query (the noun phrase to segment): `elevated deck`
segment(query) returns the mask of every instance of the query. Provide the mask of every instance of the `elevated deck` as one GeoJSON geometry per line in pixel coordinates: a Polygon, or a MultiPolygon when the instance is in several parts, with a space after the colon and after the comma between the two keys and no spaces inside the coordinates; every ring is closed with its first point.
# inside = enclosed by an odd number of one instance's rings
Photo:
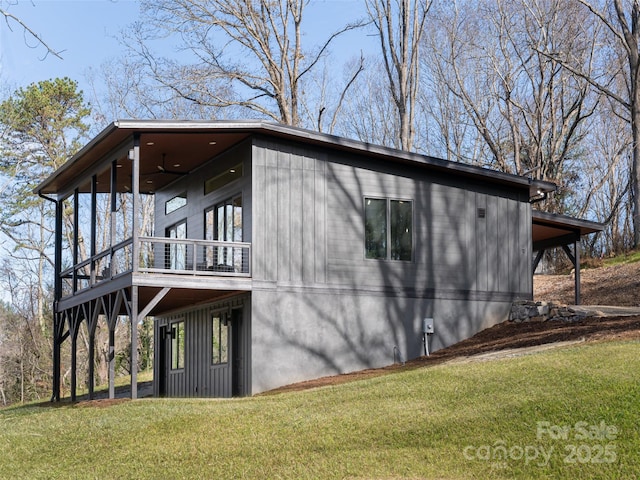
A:
{"type": "Polygon", "coordinates": [[[58,310],[63,311],[132,287],[138,287],[140,308],[144,311],[153,303],[145,315],[151,315],[231,295],[239,291],[251,291],[251,244],[239,242],[225,242],[190,239],[177,239],[158,237],[138,237],[137,253],[134,257],[133,240],[129,239],[99,253],[61,272],[62,296],[58,303],[58,310]]]}

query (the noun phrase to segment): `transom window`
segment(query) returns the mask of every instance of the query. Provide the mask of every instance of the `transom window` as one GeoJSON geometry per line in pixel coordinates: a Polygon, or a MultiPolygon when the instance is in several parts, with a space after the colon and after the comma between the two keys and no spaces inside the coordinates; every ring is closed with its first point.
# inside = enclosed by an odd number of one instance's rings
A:
{"type": "Polygon", "coordinates": [[[176,196],[165,202],[165,214],[169,214],[187,205],[187,196],[186,191],[176,196]]]}
{"type": "Polygon", "coordinates": [[[365,197],[365,259],[383,259],[407,261],[412,261],[413,236],[412,229],[413,218],[411,201],[394,199],[365,197]]]}
{"type": "Polygon", "coordinates": [[[212,353],[211,362],[213,365],[227,363],[228,361],[228,315],[225,313],[214,313],[212,317],[212,353]]]}
{"type": "Polygon", "coordinates": [[[223,172],[215,176],[205,180],[204,191],[205,195],[215,191],[232,182],[242,177],[243,175],[243,164],[238,164],[223,172]]]}
{"type": "Polygon", "coordinates": [[[179,321],[171,324],[171,369],[175,370],[184,368],[185,347],[184,346],[185,336],[184,321],[179,321]]]}

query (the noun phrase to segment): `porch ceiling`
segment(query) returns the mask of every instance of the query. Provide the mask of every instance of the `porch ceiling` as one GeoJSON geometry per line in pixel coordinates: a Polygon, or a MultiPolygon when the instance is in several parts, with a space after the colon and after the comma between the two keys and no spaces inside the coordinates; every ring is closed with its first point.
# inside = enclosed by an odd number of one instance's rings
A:
{"type": "Polygon", "coordinates": [[[566,245],[574,242],[582,236],[601,231],[603,230],[604,225],[600,223],[577,219],[572,217],[533,210],[532,215],[532,232],[533,250],[537,251],[541,248],[549,248],[566,245]]]}
{"type": "Polygon", "coordinates": [[[132,148],[134,134],[140,135],[140,188],[143,193],[152,193],[177,179],[179,175],[192,172],[208,160],[253,134],[259,134],[326,148],[379,158],[390,162],[431,169],[462,177],[470,177],[492,183],[528,189],[531,199],[543,193],[555,191],[555,185],[551,183],[494,171],[478,167],[389,148],[278,124],[258,121],[182,121],[152,120],[120,120],[112,123],[93,139],[72,158],[34,190],[39,194],[64,196],[77,187],[78,178],[86,183],[78,187],[83,191],[89,191],[91,174],[98,174],[98,191],[106,192],[110,179],[107,167],[115,160],[120,166],[117,170],[118,191],[126,192],[131,182],[131,163],[128,159],[128,150],[132,148]],[[177,173],[160,172],[159,166],[177,173]],[[104,173],[96,171],[100,167],[104,173]]]}
{"type": "MultiPolygon", "coordinates": [[[[163,314],[173,311],[196,305],[226,298],[238,294],[238,291],[230,290],[213,290],[197,289],[171,288],[164,298],[148,313],[153,316],[163,314]]],[[[162,289],[159,287],[139,287],[139,294],[140,306],[147,306],[162,289]]]]}
{"type": "MultiPolygon", "coordinates": [[[[248,132],[219,131],[186,131],[140,132],[140,192],[149,194],[192,172],[214,157],[240,142],[248,136],[248,132]]],[[[132,131],[127,129],[115,129],[112,133],[102,140],[90,144],[54,174],[40,191],[44,194],[54,194],[64,192],[78,178],[86,178],[86,182],[78,188],[84,193],[90,192],[90,179],[95,165],[106,160],[115,161],[117,166],[117,191],[122,193],[131,191],[132,163],[128,158],[128,153],[132,139],[132,131]]],[[[105,165],[104,171],[97,173],[97,193],[109,193],[111,179],[109,166],[105,165]]]]}

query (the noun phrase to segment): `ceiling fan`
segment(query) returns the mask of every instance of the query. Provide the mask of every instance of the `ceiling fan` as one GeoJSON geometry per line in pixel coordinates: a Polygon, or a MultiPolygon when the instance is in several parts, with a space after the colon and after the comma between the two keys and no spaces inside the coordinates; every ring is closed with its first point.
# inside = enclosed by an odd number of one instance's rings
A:
{"type": "MultiPolygon", "coordinates": [[[[160,165],[156,165],[157,171],[145,173],[141,173],[141,176],[145,176],[161,174],[178,175],[182,176],[188,174],[188,172],[179,171],[166,168],[165,161],[166,154],[164,152],[162,155],[162,162],[160,165]]],[[[180,165],[174,165],[175,167],[180,165]]]]}

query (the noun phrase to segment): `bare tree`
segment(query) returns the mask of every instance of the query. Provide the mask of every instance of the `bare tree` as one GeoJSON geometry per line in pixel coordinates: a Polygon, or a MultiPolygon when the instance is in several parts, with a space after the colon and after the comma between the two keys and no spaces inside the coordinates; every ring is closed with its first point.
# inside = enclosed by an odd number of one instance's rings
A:
{"type": "Polygon", "coordinates": [[[392,101],[389,100],[388,87],[385,81],[384,68],[378,61],[367,69],[365,73],[358,78],[357,86],[345,105],[341,117],[339,129],[343,135],[365,142],[398,147],[398,133],[400,129],[396,110],[392,101]]]}
{"type": "Polygon", "coordinates": [[[347,62],[343,71],[344,83],[338,86],[336,81],[337,75],[336,68],[326,58],[322,62],[324,66],[321,73],[315,71],[305,83],[305,91],[317,93],[304,95],[301,104],[301,113],[302,123],[306,125],[313,125],[315,119],[316,131],[333,134],[339,123],[348,100],[354,93],[358,86],[358,80],[365,69],[365,59],[362,53],[359,57],[347,62]]]}
{"type": "Polygon", "coordinates": [[[529,174],[560,184],[560,193],[548,208],[562,211],[564,198],[574,180],[580,153],[579,146],[586,132],[585,125],[597,106],[598,98],[592,94],[588,82],[561,68],[560,63],[538,52],[543,45],[549,48],[565,48],[581,59],[585,69],[589,69],[595,46],[594,40],[586,41],[581,31],[589,26],[586,16],[573,6],[559,0],[520,0],[508,2],[502,1],[473,2],[473,8],[465,1],[457,2],[451,7],[446,6],[438,11],[438,26],[444,33],[438,37],[429,37],[430,42],[445,39],[444,43],[438,45],[431,43],[431,63],[438,66],[430,71],[444,84],[459,103],[487,146],[490,156],[476,161],[510,173],[529,174]]]}
{"type": "Polygon", "coordinates": [[[51,349],[45,333],[40,328],[32,310],[37,295],[36,288],[30,279],[29,271],[30,266],[19,260],[13,259],[9,261],[5,259],[0,267],[0,272],[7,295],[13,300],[11,305],[0,304],[0,376],[0,387],[4,403],[23,402],[40,398],[46,394],[51,377],[51,349]]]}
{"type": "MultiPolygon", "coordinates": [[[[90,87],[92,111],[96,125],[102,125],[115,118],[155,118],[168,119],[175,118],[210,119],[219,117],[219,109],[193,102],[186,98],[178,96],[165,88],[162,84],[150,77],[147,69],[144,64],[128,57],[117,59],[110,59],[96,69],[88,69],[86,76],[90,87]]],[[[161,76],[162,81],[167,80],[161,76]]]]}
{"type": "Polygon", "coordinates": [[[369,17],[376,31],[380,44],[380,51],[388,85],[388,90],[393,100],[398,117],[398,128],[396,146],[407,151],[414,149],[415,121],[420,75],[419,51],[425,27],[426,18],[432,3],[431,0],[366,0],[366,5],[369,17]]]}
{"type": "Polygon", "coordinates": [[[614,104],[605,101],[593,121],[594,127],[586,141],[586,147],[590,153],[585,159],[582,171],[582,188],[576,193],[574,213],[578,216],[592,218],[606,225],[602,233],[589,239],[588,246],[591,254],[600,255],[607,253],[621,253],[633,247],[633,234],[631,204],[625,200],[629,199],[630,181],[629,173],[631,169],[632,155],[632,143],[630,127],[627,121],[613,111],[614,104]]]}
{"type": "MultiPolygon", "coordinates": [[[[451,88],[457,81],[451,58],[456,47],[456,39],[460,34],[458,30],[447,24],[448,12],[443,12],[435,8],[433,26],[425,35],[426,47],[421,59],[425,75],[424,90],[420,97],[420,104],[423,114],[427,119],[426,123],[436,132],[432,135],[435,140],[429,147],[429,153],[452,161],[476,164],[481,164],[492,156],[489,146],[494,142],[487,142],[481,133],[490,127],[496,132],[502,130],[499,122],[493,125],[494,117],[489,114],[496,109],[494,97],[486,94],[489,90],[485,80],[481,75],[469,75],[464,83],[466,95],[472,98],[480,98],[484,95],[484,102],[478,105],[481,115],[483,128],[479,128],[474,116],[469,115],[466,103],[460,97],[459,89],[451,88]]],[[[475,37],[477,32],[475,24],[467,27],[472,29],[471,37],[475,37]]]]}
{"type": "Polygon", "coordinates": [[[632,159],[630,173],[630,189],[632,210],[634,247],[640,247],[640,171],[638,165],[640,159],[640,0],[606,0],[597,4],[586,0],[575,0],[584,7],[606,28],[605,45],[616,46],[611,49],[603,48],[608,56],[601,69],[593,71],[584,68],[584,63],[577,59],[569,49],[543,49],[543,53],[556,61],[573,74],[587,81],[597,90],[619,105],[631,127],[632,137],[632,159]],[[617,76],[625,77],[623,82],[615,82],[617,76]]]}
{"type": "MultiPolygon", "coordinates": [[[[362,26],[359,22],[347,25],[328,36],[326,40],[314,49],[303,48],[303,29],[306,0],[153,0],[141,2],[149,22],[135,25],[131,32],[132,38],[126,40],[136,49],[136,60],[142,63],[152,78],[175,98],[181,98],[200,106],[215,110],[220,108],[231,109],[230,116],[246,116],[247,110],[256,115],[294,126],[302,125],[301,106],[305,93],[303,83],[318,67],[333,41],[344,33],[362,26]],[[150,47],[158,37],[181,38],[179,59],[156,56],[150,47]]],[[[315,127],[317,114],[312,118],[315,127]]]]}

